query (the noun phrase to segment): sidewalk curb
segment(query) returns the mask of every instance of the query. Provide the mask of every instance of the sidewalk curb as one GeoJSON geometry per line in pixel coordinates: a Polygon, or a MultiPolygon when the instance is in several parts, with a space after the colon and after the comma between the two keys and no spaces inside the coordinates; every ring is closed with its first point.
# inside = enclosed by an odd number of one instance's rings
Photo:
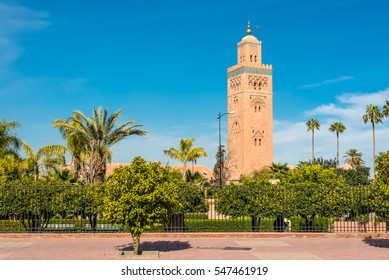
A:
{"type": "MultiPolygon", "coordinates": [[[[346,233],[248,233],[243,233],[145,233],[141,235],[141,238],[211,238],[389,238],[389,233],[352,233],[354,232],[346,233]]],[[[127,238],[131,239],[131,233],[0,233],[0,239],[9,238],[127,238]]]]}

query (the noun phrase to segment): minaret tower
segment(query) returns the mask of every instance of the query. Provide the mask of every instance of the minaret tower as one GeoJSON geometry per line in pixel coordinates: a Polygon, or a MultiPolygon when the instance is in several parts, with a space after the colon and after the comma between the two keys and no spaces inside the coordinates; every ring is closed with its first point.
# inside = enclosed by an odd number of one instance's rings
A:
{"type": "Polygon", "coordinates": [[[228,68],[228,83],[227,87],[228,103],[228,112],[234,111],[234,114],[228,114],[228,148],[230,180],[239,180],[241,174],[247,175],[254,171],[271,165],[273,161],[273,128],[272,105],[272,65],[262,64],[262,42],[251,34],[250,22],[248,22],[247,34],[237,45],[237,65],[228,68]]]}

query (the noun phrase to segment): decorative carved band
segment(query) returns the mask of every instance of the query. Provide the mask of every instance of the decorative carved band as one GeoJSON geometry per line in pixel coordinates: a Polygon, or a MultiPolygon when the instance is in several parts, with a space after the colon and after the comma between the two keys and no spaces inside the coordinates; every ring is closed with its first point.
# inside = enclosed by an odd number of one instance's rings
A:
{"type": "Polygon", "coordinates": [[[229,80],[230,89],[234,91],[242,89],[241,88],[241,77],[239,76],[240,77],[233,78],[229,80]]]}
{"type": "Polygon", "coordinates": [[[271,66],[268,66],[268,68],[247,67],[244,66],[245,67],[241,67],[228,73],[228,78],[231,78],[238,75],[246,73],[251,74],[270,75],[272,75],[272,71],[271,66]]]}

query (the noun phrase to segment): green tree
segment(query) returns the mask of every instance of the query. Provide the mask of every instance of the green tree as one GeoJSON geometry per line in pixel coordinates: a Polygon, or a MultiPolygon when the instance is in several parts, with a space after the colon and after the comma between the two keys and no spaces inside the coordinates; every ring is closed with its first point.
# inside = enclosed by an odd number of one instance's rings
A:
{"type": "Polygon", "coordinates": [[[76,206],[75,210],[83,216],[87,216],[92,231],[95,231],[96,229],[98,217],[103,215],[104,209],[104,199],[106,192],[104,183],[98,182],[97,183],[85,185],[82,185],[78,187],[76,192],[77,196],[74,200],[73,205],[76,206]]]}
{"type": "Polygon", "coordinates": [[[11,217],[17,220],[22,224],[26,231],[40,231],[45,229],[51,218],[62,215],[66,212],[66,207],[65,207],[62,199],[62,195],[65,190],[71,187],[62,183],[62,187],[58,187],[54,182],[40,179],[35,183],[32,178],[23,177],[21,180],[12,182],[14,184],[0,185],[0,208],[0,216],[7,217],[11,217]]]}
{"type": "Polygon", "coordinates": [[[250,217],[251,221],[251,231],[260,231],[261,227],[261,220],[266,217],[288,215],[288,207],[283,202],[284,191],[282,186],[272,185],[267,181],[267,183],[262,183],[262,179],[256,181],[252,178],[250,179],[246,178],[242,184],[233,184],[222,187],[218,193],[218,198],[216,202],[216,212],[228,215],[234,218],[243,217],[250,217]]]}
{"type": "Polygon", "coordinates": [[[26,142],[23,142],[22,145],[24,151],[27,157],[26,160],[29,166],[32,168],[35,182],[38,180],[39,176],[42,172],[46,172],[51,169],[52,171],[56,167],[58,167],[65,164],[65,159],[66,147],[59,145],[48,145],[38,149],[36,153],[33,150],[26,142]]]}
{"type": "Polygon", "coordinates": [[[214,166],[213,173],[213,182],[215,187],[218,188],[222,187],[222,186],[226,185],[227,182],[229,178],[228,161],[228,157],[227,157],[225,148],[222,144],[219,148],[218,146],[218,151],[216,155],[216,162],[214,166]],[[221,185],[220,182],[220,168],[221,170],[221,185]]]}
{"type": "Polygon", "coordinates": [[[377,156],[375,166],[376,166],[377,174],[377,178],[381,181],[387,184],[389,184],[389,151],[385,152],[382,152],[377,156]]]}
{"type": "Polygon", "coordinates": [[[291,204],[294,206],[296,213],[305,219],[305,226],[306,230],[313,230],[313,221],[317,214],[326,217],[337,217],[346,213],[349,206],[348,194],[344,178],[337,175],[334,168],[326,169],[321,165],[301,165],[300,167],[293,170],[289,173],[287,188],[294,194],[289,196],[296,198],[291,204]]]}
{"type": "Polygon", "coordinates": [[[201,189],[196,186],[189,183],[182,184],[178,188],[179,198],[180,204],[175,213],[206,213],[208,210],[208,205],[205,200],[204,196],[201,191],[201,189]]]}
{"type": "Polygon", "coordinates": [[[313,163],[315,159],[314,154],[314,131],[316,130],[320,130],[320,124],[318,120],[313,118],[310,118],[306,123],[307,129],[308,127],[307,131],[312,131],[312,161],[313,163]]]}
{"type": "Polygon", "coordinates": [[[370,175],[370,168],[365,166],[357,166],[352,169],[344,169],[340,168],[336,169],[336,173],[344,178],[347,185],[352,186],[359,186],[361,185],[366,186],[371,184],[370,175]]]}
{"type": "Polygon", "coordinates": [[[375,124],[380,123],[382,123],[383,114],[379,109],[377,106],[371,104],[367,106],[366,110],[366,114],[362,116],[362,118],[365,124],[368,122],[370,122],[372,126],[373,142],[373,173],[375,177],[376,172],[375,168],[376,154],[376,147],[375,128],[375,124]]]}
{"type": "Polygon", "coordinates": [[[281,164],[283,163],[272,163],[271,167],[270,165],[270,170],[273,175],[273,178],[276,179],[281,179],[287,175],[289,171],[289,166],[288,168],[287,163],[281,164]]]}
{"type": "Polygon", "coordinates": [[[383,107],[383,111],[382,112],[384,117],[389,117],[389,100],[386,100],[386,101],[383,107]]]}
{"type": "Polygon", "coordinates": [[[369,204],[371,211],[376,213],[378,217],[381,217],[387,224],[389,220],[389,184],[378,177],[378,180],[373,183],[373,185],[370,199],[369,204]]]}
{"type": "Polygon", "coordinates": [[[21,145],[21,141],[16,135],[11,132],[21,126],[20,125],[20,124],[14,121],[9,121],[1,120],[0,123],[0,158],[5,156],[10,155],[18,156],[17,152],[21,145]]]}
{"type": "Polygon", "coordinates": [[[116,127],[116,123],[120,116],[122,109],[121,109],[109,116],[107,109],[103,110],[101,106],[98,109],[94,108],[91,119],[79,111],[74,111],[72,116],[67,120],[58,119],[53,122],[53,127],[59,128],[62,135],[68,142],[69,149],[72,154],[72,160],[79,169],[81,179],[87,184],[99,182],[103,182],[106,174],[106,166],[107,162],[111,162],[112,156],[111,147],[128,136],[133,135],[137,135],[142,136],[148,134],[143,130],[137,128],[142,125],[134,124],[134,121],[128,121],[116,127]]]}
{"type": "Polygon", "coordinates": [[[146,230],[156,225],[167,224],[170,215],[179,205],[177,186],[174,181],[173,175],[170,169],[156,162],[148,163],[140,157],[136,157],[132,162],[130,166],[116,168],[112,176],[106,185],[105,208],[105,215],[114,223],[121,224],[129,230],[132,236],[134,249],[134,254],[139,254],[139,243],[141,234],[146,230]]]}
{"type": "Polygon", "coordinates": [[[68,169],[58,168],[55,167],[50,173],[49,176],[52,180],[55,180],[60,182],[75,183],[77,182],[73,171],[68,169]]]}
{"type": "Polygon", "coordinates": [[[346,129],[345,125],[341,122],[339,121],[335,121],[330,125],[329,130],[331,132],[336,132],[337,142],[336,159],[336,168],[338,168],[339,164],[339,134],[344,132],[346,129]]]}
{"type": "Polygon", "coordinates": [[[348,149],[350,150],[346,151],[344,156],[342,157],[346,158],[345,162],[351,165],[352,168],[354,169],[358,167],[363,165],[364,163],[363,158],[362,160],[363,153],[358,151],[357,149],[348,149]]]}
{"type": "Polygon", "coordinates": [[[183,163],[183,177],[186,173],[187,169],[187,164],[188,162],[192,162],[196,163],[197,159],[201,157],[207,156],[207,154],[203,147],[193,147],[193,143],[195,140],[195,138],[191,138],[185,139],[181,138],[180,140],[180,144],[178,149],[174,148],[165,149],[163,153],[173,159],[177,160],[183,163]]]}
{"type": "Polygon", "coordinates": [[[21,179],[29,174],[31,170],[30,169],[27,162],[15,157],[12,155],[6,155],[8,156],[0,157],[0,183],[5,182],[9,183],[16,180],[20,180],[21,179]]]}
{"type": "Polygon", "coordinates": [[[322,157],[318,157],[320,158],[314,158],[316,159],[312,162],[311,160],[305,161],[299,161],[298,165],[296,166],[300,168],[303,165],[316,165],[318,164],[322,166],[326,169],[335,168],[336,166],[336,159],[325,159],[322,157]]]}
{"type": "Polygon", "coordinates": [[[299,168],[294,169],[290,171],[288,178],[288,182],[293,184],[300,183],[316,183],[329,185],[336,181],[342,181],[344,182],[343,178],[339,177],[335,172],[335,168],[326,169],[325,167],[319,164],[310,165],[306,165],[302,164],[299,168]]]}

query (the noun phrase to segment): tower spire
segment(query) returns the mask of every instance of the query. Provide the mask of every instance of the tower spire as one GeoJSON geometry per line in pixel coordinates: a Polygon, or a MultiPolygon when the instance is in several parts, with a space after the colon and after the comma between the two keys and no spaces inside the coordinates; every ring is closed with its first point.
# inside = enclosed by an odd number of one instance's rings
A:
{"type": "Polygon", "coordinates": [[[246,31],[249,36],[251,34],[251,30],[250,21],[248,21],[248,26],[247,31],[246,31]]]}

